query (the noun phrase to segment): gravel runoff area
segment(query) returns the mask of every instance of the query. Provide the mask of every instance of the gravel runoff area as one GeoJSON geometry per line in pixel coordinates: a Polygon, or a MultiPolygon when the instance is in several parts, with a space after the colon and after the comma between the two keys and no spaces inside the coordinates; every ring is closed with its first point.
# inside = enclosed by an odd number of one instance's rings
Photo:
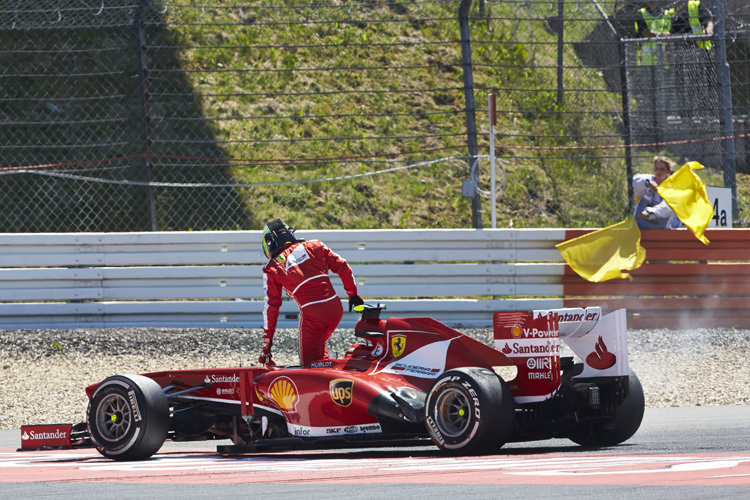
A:
{"type": "MultiPolygon", "coordinates": [[[[164,370],[215,367],[247,366],[255,364],[261,347],[262,331],[258,329],[139,329],[45,330],[0,331],[2,382],[0,386],[0,429],[16,429],[25,424],[71,422],[84,422],[87,402],[84,387],[115,374],[138,373],[164,370]]],[[[694,330],[629,330],[629,360],[643,386],[648,407],[750,404],[750,330],[720,329],[698,329],[694,330]]],[[[278,364],[298,364],[296,329],[277,331],[274,343],[274,357],[278,364]]],[[[336,331],[329,342],[329,353],[342,355],[356,339],[351,328],[336,331]]],[[[459,329],[464,333],[491,344],[492,332],[487,329],[459,329]]]]}

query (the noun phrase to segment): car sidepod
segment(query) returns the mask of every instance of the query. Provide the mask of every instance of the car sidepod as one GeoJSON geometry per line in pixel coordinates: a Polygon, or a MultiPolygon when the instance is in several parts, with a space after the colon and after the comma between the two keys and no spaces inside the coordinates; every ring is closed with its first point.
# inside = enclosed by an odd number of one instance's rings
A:
{"type": "MultiPolygon", "coordinates": [[[[317,438],[363,434],[382,434],[384,430],[380,420],[392,416],[387,405],[371,404],[384,398],[397,401],[387,394],[392,390],[382,380],[373,378],[361,373],[332,369],[301,369],[271,371],[255,379],[255,385],[260,401],[259,406],[283,416],[286,422],[289,435],[304,438],[317,438]],[[377,408],[384,409],[380,413],[377,408]]],[[[409,394],[400,396],[407,399],[409,394]]]]}

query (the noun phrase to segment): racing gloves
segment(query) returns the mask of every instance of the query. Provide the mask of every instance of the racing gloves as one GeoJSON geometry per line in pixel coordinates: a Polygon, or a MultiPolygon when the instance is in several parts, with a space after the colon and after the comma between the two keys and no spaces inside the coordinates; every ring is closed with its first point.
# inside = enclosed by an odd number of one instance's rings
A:
{"type": "Polygon", "coordinates": [[[272,343],[272,336],[264,335],[263,342],[262,353],[258,360],[259,363],[265,365],[273,364],[271,353],[272,343]]]}
{"type": "Polygon", "coordinates": [[[348,306],[349,304],[349,312],[351,312],[352,311],[354,306],[357,306],[365,304],[364,303],[363,299],[357,294],[356,294],[349,297],[348,306]]]}

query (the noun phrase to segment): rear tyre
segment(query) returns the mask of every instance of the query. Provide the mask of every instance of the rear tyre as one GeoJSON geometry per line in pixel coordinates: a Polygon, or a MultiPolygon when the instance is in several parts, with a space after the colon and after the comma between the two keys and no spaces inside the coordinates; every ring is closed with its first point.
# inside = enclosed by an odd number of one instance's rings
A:
{"type": "Polygon", "coordinates": [[[498,449],[507,441],[513,428],[514,416],[514,403],[510,390],[505,382],[492,371],[481,368],[460,368],[446,372],[436,380],[428,393],[425,405],[427,430],[432,440],[441,450],[457,454],[479,453],[498,449]]]}
{"type": "Polygon", "coordinates": [[[641,384],[635,373],[630,369],[629,376],[629,394],[617,408],[612,418],[606,422],[595,424],[580,424],[574,428],[569,437],[571,441],[583,446],[601,447],[617,445],[629,439],[636,433],[642,421],[645,409],[645,398],[641,384]]]}
{"type": "Polygon", "coordinates": [[[105,379],[96,389],[89,401],[87,412],[87,423],[91,438],[100,454],[108,458],[121,461],[145,460],[158,451],[165,441],[170,423],[169,406],[167,398],[158,384],[151,379],[140,375],[117,375],[105,379]]]}

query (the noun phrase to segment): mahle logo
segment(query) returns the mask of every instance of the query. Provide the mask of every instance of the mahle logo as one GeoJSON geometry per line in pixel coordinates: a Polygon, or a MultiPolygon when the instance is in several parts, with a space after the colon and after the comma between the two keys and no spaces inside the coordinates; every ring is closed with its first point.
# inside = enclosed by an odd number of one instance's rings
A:
{"type": "Polygon", "coordinates": [[[354,381],[346,379],[335,379],[329,382],[329,390],[331,398],[337,405],[345,407],[349,406],[352,402],[353,387],[354,381]]]}

